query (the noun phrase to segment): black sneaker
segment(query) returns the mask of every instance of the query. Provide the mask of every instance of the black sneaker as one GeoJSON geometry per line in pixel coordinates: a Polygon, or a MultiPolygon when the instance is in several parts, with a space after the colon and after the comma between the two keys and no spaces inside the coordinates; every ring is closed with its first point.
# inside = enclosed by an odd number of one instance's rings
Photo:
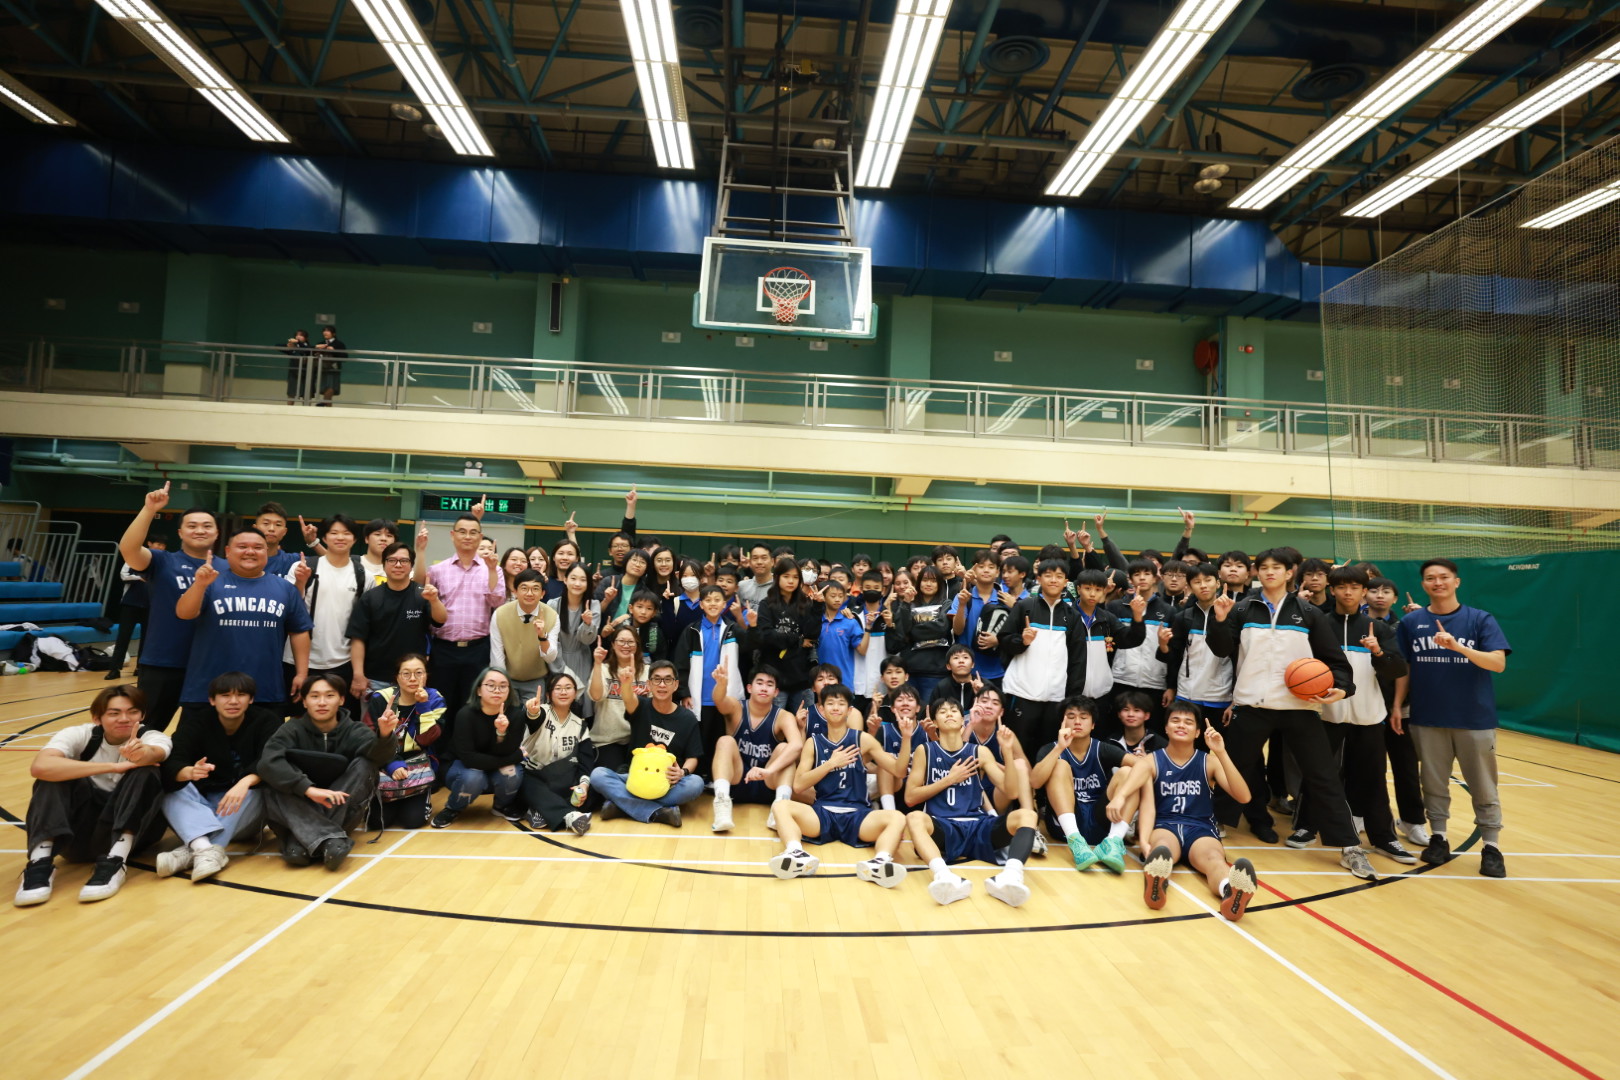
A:
{"type": "Polygon", "coordinates": [[[1316,836],[1315,831],[1307,829],[1296,829],[1290,833],[1284,842],[1288,848],[1301,849],[1309,847],[1315,842],[1316,836]]]}
{"type": "Polygon", "coordinates": [[[537,831],[546,831],[549,827],[543,816],[537,811],[532,810],[527,814],[526,822],[530,829],[537,831]]]}
{"type": "Polygon", "coordinates": [[[1427,864],[1437,866],[1443,865],[1453,858],[1448,841],[1444,836],[1436,835],[1431,835],[1430,842],[1421,854],[1422,861],[1427,864]]]}
{"type": "Polygon", "coordinates": [[[121,670],[118,668],[113,668],[108,671],[104,677],[104,681],[115,682],[121,680],[123,677],[121,670]]]}
{"type": "Polygon", "coordinates": [[[321,855],[323,864],[328,871],[338,871],[352,850],[353,842],[348,836],[336,838],[330,838],[321,844],[321,855]]]}
{"type": "Polygon", "coordinates": [[[605,800],[600,812],[600,816],[602,820],[609,820],[617,818],[625,817],[623,810],[610,800],[605,800]]]}
{"type": "Polygon", "coordinates": [[[26,864],[14,901],[17,907],[31,906],[43,903],[51,897],[55,870],[54,855],[48,855],[39,859],[32,860],[26,864]]]}
{"type": "Polygon", "coordinates": [[[289,836],[283,840],[281,856],[289,866],[298,867],[308,867],[312,861],[311,853],[300,843],[295,839],[289,836]]]}
{"type": "Polygon", "coordinates": [[[1369,844],[1371,848],[1399,863],[1408,865],[1415,864],[1418,860],[1417,856],[1408,849],[1401,845],[1398,840],[1392,840],[1385,842],[1373,842],[1369,844]]]}
{"type": "Polygon", "coordinates": [[[1483,846],[1480,858],[1479,873],[1484,876],[1495,878],[1506,878],[1504,857],[1498,847],[1488,844],[1483,846]]]}
{"type": "Polygon", "coordinates": [[[435,829],[443,829],[449,827],[457,818],[458,812],[447,808],[439,811],[430,819],[430,826],[435,829]]]}
{"type": "Polygon", "coordinates": [[[127,876],[124,857],[110,855],[97,860],[94,871],[86,884],[82,887],[79,897],[80,901],[91,902],[109,898],[119,891],[127,876]]]}
{"type": "Polygon", "coordinates": [[[651,822],[670,826],[676,828],[681,828],[681,813],[678,806],[666,806],[659,809],[652,814],[650,820],[651,822]]]}
{"type": "Polygon", "coordinates": [[[522,820],[522,813],[514,806],[504,808],[498,807],[494,808],[494,813],[499,817],[510,822],[517,822],[522,820]]]}
{"type": "Polygon", "coordinates": [[[1251,823],[1251,829],[1256,839],[1265,844],[1277,844],[1279,840],[1279,835],[1274,827],[1270,824],[1257,824],[1251,823]]]}

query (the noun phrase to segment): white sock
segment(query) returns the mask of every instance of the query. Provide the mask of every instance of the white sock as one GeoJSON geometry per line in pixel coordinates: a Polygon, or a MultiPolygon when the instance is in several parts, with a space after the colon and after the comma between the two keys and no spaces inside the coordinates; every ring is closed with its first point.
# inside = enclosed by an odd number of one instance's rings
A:
{"type": "Polygon", "coordinates": [[[934,876],[935,880],[947,879],[951,877],[955,876],[949,869],[945,861],[941,856],[930,860],[928,865],[934,876]]]}
{"type": "Polygon", "coordinates": [[[996,876],[1005,883],[1022,883],[1024,875],[1024,865],[1021,860],[1009,858],[1004,869],[996,876]]]}
{"type": "Polygon", "coordinates": [[[883,810],[896,810],[895,796],[891,794],[880,795],[880,805],[883,810]]]}
{"type": "Polygon", "coordinates": [[[730,781],[720,778],[716,778],[713,782],[714,787],[713,794],[716,799],[725,798],[729,798],[730,781]]]}
{"type": "Polygon", "coordinates": [[[778,800],[782,800],[791,801],[793,794],[793,790],[791,784],[781,784],[777,786],[775,793],[778,800]]]}
{"type": "Polygon", "coordinates": [[[120,834],[107,853],[108,858],[128,858],[131,853],[135,834],[126,831],[120,834]]]}
{"type": "Polygon", "coordinates": [[[1126,836],[1129,826],[1127,822],[1114,822],[1110,824],[1109,833],[1109,838],[1122,839],[1126,836]]]}
{"type": "Polygon", "coordinates": [[[1486,840],[1487,841],[1483,841],[1483,846],[1495,849],[1499,849],[1499,842],[1486,840]]]}
{"type": "Polygon", "coordinates": [[[891,860],[891,856],[888,852],[878,851],[873,857],[872,862],[882,863],[887,862],[891,860]]]}
{"type": "Polygon", "coordinates": [[[1446,834],[1443,832],[1439,832],[1431,830],[1430,835],[1431,839],[1446,840],[1446,834]]]}
{"type": "Polygon", "coordinates": [[[206,850],[211,846],[211,842],[207,836],[197,838],[190,842],[189,847],[193,853],[199,853],[206,850]]]}
{"type": "Polygon", "coordinates": [[[31,851],[29,857],[30,861],[36,861],[40,859],[49,858],[53,857],[54,847],[54,841],[43,841],[34,847],[31,851]]]}
{"type": "Polygon", "coordinates": [[[1231,886],[1229,880],[1224,880],[1220,882],[1219,891],[1219,895],[1223,900],[1231,890],[1231,886]]]}
{"type": "Polygon", "coordinates": [[[1074,836],[1078,834],[1078,828],[1076,816],[1073,812],[1057,814],[1060,827],[1066,839],[1074,836]]]}

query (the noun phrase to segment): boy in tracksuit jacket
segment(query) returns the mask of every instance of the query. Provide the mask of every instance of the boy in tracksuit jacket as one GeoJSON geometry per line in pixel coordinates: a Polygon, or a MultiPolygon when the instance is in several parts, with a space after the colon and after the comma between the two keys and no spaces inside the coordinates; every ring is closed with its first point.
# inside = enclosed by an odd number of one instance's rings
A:
{"type": "Polygon", "coordinates": [[[1078,578],[1080,599],[1072,603],[1061,597],[1068,580],[1067,567],[1062,559],[1045,559],[1037,567],[1038,591],[1016,602],[1000,641],[1001,654],[1008,667],[1002,683],[1004,692],[1012,698],[1012,710],[1006,719],[1023,746],[1041,746],[1054,741],[1062,720],[1061,702],[1071,694],[1105,698],[1113,684],[1109,648],[1131,648],[1143,641],[1146,599],[1138,596],[1132,603],[1133,622],[1125,626],[1116,616],[1098,606],[1107,588],[1101,571],[1083,571],[1078,578]]]}
{"type": "Polygon", "coordinates": [[[1232,659],[1215,655],[1209,647],[1208,633],[1215,620],[1213,602],[1220,587],[1218,576],[1208,563],[1189,571],[1189,589],[1193,600],[1177,610],[1171,621],[1171,636],[1166,653],[1166,691],[1163,704],[1166,709],[1176,700],[1198,705],[1204,723],[1226,725],[1230,720],[1235,668],[1232,659]]]}
{"type": "MultiPolygon", "coordinates": [[[[1217,656],[1236,657],[1233,719],[1225,734],[1228,752],[1251,786],[1250,815],[1256,802],[1269,829],[1268,794],[1260,751],[1273,731],[1281,735],[1301,770],[1303,788],[1318,808],[1313,813],[1325,843],[1341,849],[1341,864],[1356,877],[1371,879],[1376,877],[1359,842],[1320,714],[1322,706],[1354,697],[1357,689],[1351,667],[1333,632],[1329,616],[1288,590],[1297,557],[1291,550],[1273,548],[1261,553],[1255,561],[1262,589],[1238,599],[1223,593],[1213,604],[1216,620],[1209,629],[1208,646],[1217,656]],[[1312,699],[1302,699],[1288,691],[1284,673],[1292,661],[1312,657],[1325,663],[1333,675],[1334,687],[1312,699]]],[[[1237,824],[1233,806],[1217,807],[1217,814],[1228,827],[1237,824]]]]}
{"type": "MultiPolygon", "coordinates": [[[[1134,595],[1146,595],[1147,600],[1142,621],[1144,631],[1143,640],[1134,647],[1116,646],[1112,666],[1114,681],[1111,700],[1106,710],[1105,739],[1123,729],[1117,718],[1121,695],[1136,689],[1145,692],[1153,704],[1147,727],[1163,734],[1163,693],[1167,685],[1166,657],[1160,648],[1160,630],[1169,627],[1174,611],[1172,604],[1156,592],[1160,577],[1153,563],[1144,559],[1134,559],[1128,565],[1128,573],[1134,595]]],[[[1123,622],[1131,621],[1130,596],[1108,603],[1107,610],[1123,622]]]]}
{"type": "MultiPolygon", "coordinates": [[[[730,672],[741,672],[737,623],[725,617],[726,597],[718,585],[705,585],[699,591],[699,618],[685,626],[676,642],[674,654],[677,664],[684,666],[686,674],[683,696],[687,708],[699,718],[700,732],[707,746],[713,746],[726,732],[726,721],[714,698],[714,670],[723,660],[730,672]]],[[[735,688],[730,696],[741,701],[742,680],[734,677],[728,685],[735,688]]]]}
{"type": "MultiPolygon", "coordinates": [[[[1328,586],[1334,606],[1329,615],[1331,626],[1363,692],[1354,697],[1325,706],[1323,715],[1330,748],[1341,765],[1341,773],[1351,811],[1363,819],[1370,846],[1400,863],[1416,864],[1417,856],[1399,845],[1385,781],[1386,761],[1383,728],[1388,712],[1385,695],[1371,692],[1376,684],[1392,701],[1395,681],[1408,673],[1408,665],[1400,652],[1394,627],[1363,611],[1368,579],[1365,569],[1344,565],[1328,572],[1328,586]]],[[[1294,830],[1287,840],[1289,847],[1305,847],[1315,840],[1313,803],[1302,793],[1294,830]]]]}

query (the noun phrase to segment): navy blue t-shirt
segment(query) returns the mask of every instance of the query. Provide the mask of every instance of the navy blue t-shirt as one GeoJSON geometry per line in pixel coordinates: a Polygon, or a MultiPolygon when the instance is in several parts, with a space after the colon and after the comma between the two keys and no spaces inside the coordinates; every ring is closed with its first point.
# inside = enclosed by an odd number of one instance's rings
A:
{"type": "Polygon", "coordinates": [[[228,671],[243,671],[257,680],[256,702],[263,703],[287,700],[282,665],[283,648],[288,634],[309,631],[313,623],[298,589],[285,579],[267,573],[255,578],[242,578],[227,570],[206,591],[200,616],[194,621],[195,629],[181,700],[188,703],[206,702],[208,685],[213,678],[228,671]]]}
{"type": "Polygon", "coordinates": [[[177,600],[191,586],[196,570],[204,560],[194,558],[181,551],[150,550],[151,562],[145,574],[150,590],[150,609],[140,652],[140,665],[183,669],[188,664],[196,622],[179,619],[175,613],[177,600]]]}
{"type": "Polygon", "coordinates": [[[1436,616],[1424,607],[1406,614],[1397,628],[1398,644],[1410,667],[1410,722],[1419,725],[1479,730],[1494,729],[1498,724],[1492,674],[1462,655],[1434,644],[1434,636],[1442,626],[1464,646],[1486,652],[1500,650],[1511,653],[1511,647],[1492,614],[1483,610],[1463,605],[1450,614],[1436,616]]]}
{"type": "Polygon", "coordinates": [[[283,550],[267,559],[265,571],[267,575],[284,576],[300,559],[300,555],[283,550]]]}

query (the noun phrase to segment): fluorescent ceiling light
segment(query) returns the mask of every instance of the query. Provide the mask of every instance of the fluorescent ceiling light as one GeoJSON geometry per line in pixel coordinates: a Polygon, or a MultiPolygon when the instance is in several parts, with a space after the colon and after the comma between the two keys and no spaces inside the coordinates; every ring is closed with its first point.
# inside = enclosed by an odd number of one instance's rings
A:
{"type": "Polygon", "coordinates": [[[1593,53],[1541,87],[1510,104],[1373,191],[1343,212],[1346,216],[1375,217],[1466,164],[1599,85],[1620,73],[1620,41],[1593,53]]]}
{"type": "Polygon", "coordinates": [[[7,73],[0,71],[0,101],[34,122],[48,125],[65,126],[74,126],[76,121],[7,73]]]}
{"type": "Polygon", "coordinates": [[[287,143],[292,140],[275,121],[161,12],[145,0],[95,0],[98,4],[115,18],[253,141],[287,143]]]}
{"type": "Polygon", "coordinates": [[[1048,195],[1066,197],[1078,196],[1091,182],[1137,126],[1171,88],[1175,81],[1239,4],[1241,0],[1183,0],[1138,59],[1137,64],[1045,190],[1048,195]]]}
{"type": "Polygon", "coordinates": [[[673,16],[670,0],[620,0],[634,68],[657,164],[662,168],[694,169],[695,163],[673,27],[673,16]]]}
{"type": "Polygon", "coordinates": [[[368,26],[443,132],[455,153],[467,156],[493,156],[494,152],[457,88],[448,76],[436,52],[423,35],[415,18],[402,0],[354,0],[368,26]]]}
{"type": "Polygon", "coordinates": [[[1294,148],[1227,204],[1233,210],[1258,210],[1270,205],[1297,183],[1459,65],[1466,58],[1539,5],[1540,0],[1481,0],[1426,42],[1419,50],[1387,73],[1327,125],[1294,148]]]}
{"type": "Polygon", "coordinates": [[[891,183],[939,45],[952,0],[899,0],[856,172],[856,187],[887,187],[891,183]]]}
{"type": "Polygon", "coordinates": [[[1550,229],[1620,199],[1620,180],[1616,180],[1567,201],[1540,215],[1521,224],[1522,228],[1550,229]]]}

